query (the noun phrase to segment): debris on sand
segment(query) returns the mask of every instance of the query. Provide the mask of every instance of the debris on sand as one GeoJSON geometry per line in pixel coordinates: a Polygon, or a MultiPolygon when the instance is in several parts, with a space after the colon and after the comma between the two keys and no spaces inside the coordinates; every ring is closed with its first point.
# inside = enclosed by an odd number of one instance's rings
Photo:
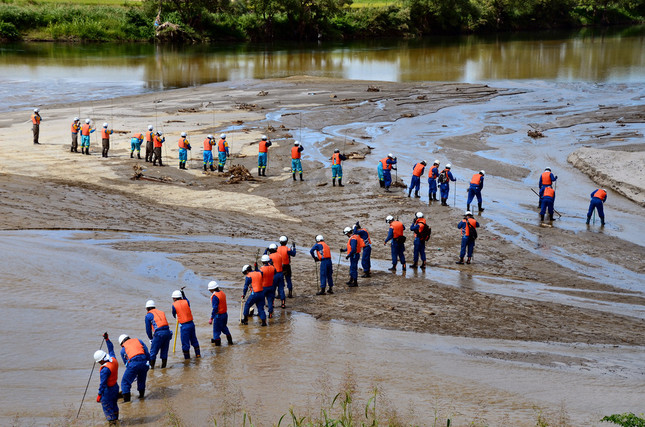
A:
{"type": "Polygon", "coordinates": [[[321,183],[317,184],[318,187],[320,187],[328,185],[328,183],[326,182],[321,183]]]}
{"type": "Polygon", "coordinates": [[[113,130],[113,133],[118,134],[128,134],[131,132],[127,130],[113,130]]]}
{"type": "Polygon", "coordinates": [[[420,95],[415,99],[420,100],[426,100],[427,98],[427,96],[425,95],[420,95]]]}
{"type": "Polygon", "coordinates": [[[367,92],[380,92],[381,89],[377,86],[373,85],[369,85],[367,89],[367,92]]]}
{"type": "Polygon", "coordinates": [[[133,166],[133,174],[131,178],[133,180],[144,180],[156,182],[168,182],[166,183],[172,182],[172,178],[166,176],[157,178],[158,177],[152,177],[144,176],[143,172],[144,168],[138,163],[133,166]]]}
{"type": "Polygon", "coordinates": [[[259,96],[266,96],[270,93],[267,91],[261,90],[263,91],[261,91],[256,95],[259,96]]]}
{"type": "Polygon", "coordinates": [[[233,123],[231,124],[238,125],[238,126],[244,124],[244,121],[242,120],[235,120],[231,122],[233,123]]]}
{"type": "Polygon", "coordinates": [[[365,159],[365,155],[361,153],[355,152],[351,152],[347,154],[346,155],[347,159],[357,159],[361,160],[365,159]]]}
{"type": "Polygon", "coordinates": [[[236,108],[242,110],[247,110],[251,111],[254,110],[261,109],[263,108],[257,105],[258,104],[239,103],[237,105],[236,103],[236,108]]]}
{"type": "Polygon", "coordinates": [[[391,184],[392,187],[399,188],[407,188],[407,185],[402,181],[404,180],[397,180],[391,184]]]}
{"type": "Polygon", "coordinates": [[[412,113],[404,113],[399,117],[404,118],[411,118],[416,116],[418,114],[412,113]]]}
{"type": "Polygon", "coordinates": [[[243,181],[255,181],[255,178],[251,174],[247,168],[242,165],[231,165],[228,171],[223,173],[222,175],[228,177],[225,183],[232,184],[237,183],[243,181]]]}
{"type": "Polygon", "coordinates": [[[195,113],[199,111],[197,108],[191,107],[189,108],[181,108],[176,111],[179,113],[195,113]]]}
{"type": "Polygon", "coordinates": [[[527,133],[528,136],[532,138],[540,138],[544,137],[543,133],[537,130],[529,130],[527,133]]]}
{"type": "Polygon", "coordinates": [[[275,132],[275,128],[273,126],[269,125],[267,127],[267,132],[275,132]]]}

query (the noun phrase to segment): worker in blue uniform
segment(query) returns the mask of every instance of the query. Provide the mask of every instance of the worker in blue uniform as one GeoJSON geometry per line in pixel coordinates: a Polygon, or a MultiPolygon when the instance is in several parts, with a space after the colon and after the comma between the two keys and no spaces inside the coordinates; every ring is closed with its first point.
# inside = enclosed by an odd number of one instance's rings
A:
{"type": "Polygon", "coordinates": [[[146,305],[147,314],[144,318],[147,336],[150,340],[150,368],[154,369],[156,361],[156,357],[159,352],[162,363],[160,368],[165,368],[167,364],[169,346],[172,336],[165,314],[160,310],[156,309],[154,300],[147,300],[146,305]]]}
{"type": "Polygon", "coordinates": [[[428,177],[429,191],[429,201],[437,201],[436,195],[437,191],[437,184],[436,180],[440,174],[438,169],[440,164],[439,160],[435,160],[432,167],[429,171],[428,177]]]}
{"type": "Polygon", "coordinates": [[[542,204],[540,214],[541,221],[544,221],[544,217],[547,210],[548,210],[549,218],[550,221],[553,221],[554,204],[555,196],[555,190],[550,186],[543,187],[541,202],[542,204]]]}
{"type": "Polygon", "coordinates": [[[383,176],[383,185],[388,192],[390,191],[389,189],[392,183],[391,170],[396,169],[393,165],[397,165],[397,159],[392,153],[388,153],[387,157],[381,160],[380,162],[382,166],[383,176]]]}
{"type": "Polygon", "coordinates": [[[408,197],[410,197],[413,190],[415,191],[415,198],[420,198],[419,192],[420,190],[420,178],[423,174],[425,170],[427,164],[424,160],[414,164],[413,169],[411,181],[408,193],[408,197]]]}
{"type": "Polygon", "coordinates": [[[251,287],[251,294],[244,305],[243,318],[241,323],[245,325],[248,324],[248,318],[250,309],[254,304],[261,321],[261,326],[267,326],[266,318],[266,314],[264,310],[264,306],[265,298],[263,282],[263,273],[258,270],[253,270],[250,265],[244,265],[242,272],[246,276],[243,289],[242,300],[244,300],[247,292],[251,287]]]}
{"type": "Polygon", "coordinates": [[[482,206],[482,200],[481,191],[484,186],[484,181],[485,171],[481,170],[476,174],[474,174],[471,180],[470,185],[468,189],[467,206],[467,210],[470,211],[470,204],[476,196],[478,203],[478,209],[480,212],[485,210],[482,206]]]}
{"type": "Polygon", "coordinates": [[[476,234],[476,230],[479,226],[479,224],[473,217],[472,212],[466,211],[462,220],[458,223],[457,228],[461,230],[462,238],[461,242],[460,257],[456,264],[464,264],[464,258],[467,250],[467,257],[468,256],[466,264],[470,264],[472,259],[475,244],[476,234]]]}
{"type": "Polygon", "coordinates": [[[546,167],[544,172],[540,176],[538,181],[539,193],[539,199],[538,208],[541,208],[542,204],[542,200],[543,192],[545,187],[550,186],[548,187],[554,186],[554,184],[557,180],[558,177],[553,174],[550,167],[546,167]]]}
{"type": "Polygon", "coordinates": [[[173,291],[171,296],[173,300],[172,309],[172,313],[173,317],[176,317],[180,325],[180,335],[184,357],[185,360],[190,359],[190,346],[193,346],[196,358],[200,358],[201,356],[200,346],[196,335],[192,312],[189,301],[186,297],[182,287],[182,289],[173,291]]]}
{"type": "Polygon", "coordinates": [[[107,331],[103,335],[108,351],[98,350],[94,353],[94,361],[100,365],[99,372],[100,382],[96,401],[101,403],[104,414],[110,425],[114,425],[118,424],[119,410],[117,402],[119,393],[118,378],[118,362],[114,351],[114,347],[110,340],[107,331]]]}
{"type": "Polygon", "coordinates": [[[396,271],[397,261],[401,260],[402,270],[406,271],[406,265],[404,251],[404,243],[406,238],[403,234],[405,227],[399,220],[395,220],[393,216],[389,215],[386,217],[386,221],[390,226],[389,231],[384,243],[385,246],[391,239],[391,247],[392,267],[387,270],[396,271]]]}
{"type": "Polygon", "coordinates": [[[441,201],[441,206],[448,206],[447,201],[449,197],[449,193],[450,189],[449,182],[451,181],[455,182],[456,180],[451,172],[451,164],[446,164],[445,169],[439,174],[438,181],[440,185],[441,201]]]}
{"type": "Polygon", "coordinates": [[[320,261],[320,291],[315,295],[333,294],[333,264],[331,258],[331,251],[329,246],[325,243],[322,235],[317,235],[315,239],[316,243],[310,250],[310,254],[316,263],[320,261]],[[326,287],[328,288],[326,292],[326,287]]]}
{"type": "Polygon", "coordinates": [[[121,388],[124,402],[129,402],[131,399],[131,386],[135,379],[137,380],[137,389],[139,392],[139,398],[143,398],[145,393],[146,380],[149,367],[150,354],[145,344],[139,339],[132,339],[126,334],[122,334],[119,338],[119,343],[122,347],[121,352],[122,359],[126,368],[121,381],[121,388]]]}
{"type": "Polygon", "coordinates": [[[346,284],[350,287],[354,287],[358,286],[357,280],[358,274],[358,263],[360,259],[360,256],[363,245],[363,240],[358,235],[353,233],[353,229],[350,227],[346,227],[343,232],[349,239],[347,243],[347,247],[339,249],[342,252],[347,252],[346,259],[349,259],[350,263],[349,273],[350,277],[349,281],[346,284]]]}
{"type": "Polygon", "coordinates": [[[361,258],[361,266],[363,270],[363,275],[360,277],[366,278],[371,277],[371,241],[368,230],[361,227],[358,221],[357,221],[353,229],[353,233],[358,235],[363,241],[363,248],[361,258]]]}
{"type": "Polygon", "coordinates": [[[211,294],[211,303],[212,309],[211,316],[208,323],[213,325],[213,337],[210,342],[213,343],[217,346],[221,346],[221,334],[223,333],[226,337],[229,345],[233,344],[232,336],[228,327],[227,326],[228,317],[227,308],[227,302],[225,293],[220,289],[216,281],[210,281],[207,286],[208,290],[211,294]]]}
{"type": "Polygon", "coordinates": [[[423,212],[416,212],[414,221],[409,229],[415,233],[413,260],[412,268],[417,268],[419,257],[422,262],[420,269],[426,269],[426,257],[425,250],[426,242],[430,235],[430,228],[427,224],[423,212]]]}
{"type": "Polygon", "coordinates": [[[593,213],[595,208],[597,210],[601,221],[601,225],[604,226],[605,224],[605,219],[603,205],[606,200],[607,196],[607,191],[604,189],[595,189],[591,194],[591,199],[587,216],[586,224],[589,224],[593,213]]]}

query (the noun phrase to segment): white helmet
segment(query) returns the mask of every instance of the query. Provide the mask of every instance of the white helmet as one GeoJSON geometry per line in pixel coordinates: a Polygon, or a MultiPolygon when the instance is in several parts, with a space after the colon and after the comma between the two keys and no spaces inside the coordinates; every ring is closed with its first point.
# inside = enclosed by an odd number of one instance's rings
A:
{"type": "Polygon", "coordinates": [[[39,111],[39,108],[35,108],[34,111],[36,113],[40,112],[39,111]]]}
{"type": "Polygon", "coordinates": [[[210,281],[208,284],[208,290],[213,290],[218,288],[219,287],[217,282],[215,281],[210,281]]]}
{"type": "Polygon", "coordinates": [[[261,262],[270,262],[271,260],[270,256],[266,254],[263,254],[261,258],[261,262]]]}
{"type": "Polygon", "coordinates": [[[334,153],[340,153],[340,150],[338,149],[334,149],[334,153]]]}
{"type": "Polygon", "coordinates": [[[252,271],[251,266],[247,264],[243,266],[242,273],[245,274],[251,271],[252,271]]]}
{"type": "Polygon", "coordinates": [[[392,153],[388,153],[387,157],[389,158],[393,158],[394,157],[392,153]]]}
{"type": "Polygon", "coordinates": [[[470,211],[466,211],[464,215],[467,216],[473,216],[472,212],[470,211]]]}
{"type": "Polygon", "coordinates": [[[148,300],[146,303],[146,308],[155,308],[156,306],[154,300],[148,300]]]}
{"type": "Polygon", "coordinates": [[[159,136],[162,136],[163,134],[163,132],[162,131],[158,131],[155,133],[159,136]]]}
{"type": "Polygon", "coordinates": [[[186,137],[187,135],[187,133],[185,132],[181,132],[181,137],[186,137]]]}
{"type": "Polygon", "coordinates": [[[91,121],[91,119],[87,118],[85,121],[86,124],[89,124],[91,121]]]}
{"type": "Polygon", "coordinates": [[[108,358],[108,354],[104,351],[102,350],[97,350],[94,354],[94,356],[93,356],[96,363],[98,363],[108,358]]]}
{"type": "Polygon", "coordinates": [[[153,126],[152,125],[148,125],[148,130],[151,131],[153,130],[153,126]]]}
{"type": "Polygon", "coordinates": [[[214,138],[212,134],[208,134],[210,135],[207,135],[208,140],[209,139],[213,139],[214,138]]]}
{"type": "Polygon", "coordinates": [[[282,236],[280,236],[279,241],[281,243],[286,243],[288,241],[288,237],[284,235],[282,236]]]}
{"type": "Polygon", "coordinates": [[[269,245],[268,249],[271,251],[276,251],[277,249],[277,245],[274,243],[273,243],[269,245]]]}
{"type": "Polygon", "coordinates": [[[178,299],[182,298],[182,294],[180,290],[174,290],[171,297],[174,298],[178,299]]]}
{"type": "Polygon", "coordinates": [[[423,218],[424,216],[424,214],[423,213],[419,211],[420,212],[418,212],[415,214],[416,218],[423,218]]]}
{"type": "Polygon", "coordinates": [[[385,220],[385,221],[389,223],[390,222],[394,220],[394,217],[392,215],[388,215],[385,220]]]}
{"type": "Polygon", "coordinates": [[[263,140],[267,140],[267,136],[266,135],[262,135],[261,138],[263,140]]]}
{"type": "Polygon", "coordinates": [[[545,170],[546,171],[551,171],[551,168],[550,167],[546,167],[545,170]]]}
{"type": "Polygon", "coordinates": [[[318,242],[324,241],[324,239],[322,235],[317,235],[315,239],[317,243],[318,242]]]}
{"type": "Polygon", "coordinates": [[[226,134],[222,133],[220,136],[221,139],[226,139],[226,134]]]}
{"type": "Polygon", "coordinates": [[[104,128],[107,128],[108,127],[108,123],[106,122],[104,122],[103,125],[104,128]]]}
{"type": "Polygon", "coordinates": [[[299,146],[300,144],[300,142],[298,141],[294,141],[294,146],[299,146]]]}
{"type": "Polygon", "coordinates": [[[130,338],[127,334],[122,334],[121,336],[120,334],[118,341],[121,346],[126,340],[130,338]]]}
{"type": "Polygon", "coordinates": [[[345,227],[343,231],[343,234],[347,235],[351,233],[352,232],[352,228],[348,227],[345,227]]]}
{"type": "Polygon", "coordinates": [[[449,163],[445,165],[446,169],[451,169],[451,164],[449,163]]]}
{"type": "Polygon", "coordinates": [[[484,170],[480,170],[479,172],[481,175],[485,175],[485,171],[484,170]]]}
{"type": "Polygon", "coordinates": [[[76,122],[80,121],[79,117],[75,117],[74,120],[74,122],[76,122]]]}
{"type": "Polygon", "coordinates": [[[440,164],[439,160],[435,160],[434,163],[435,165],[439,165],[440,164]]]}

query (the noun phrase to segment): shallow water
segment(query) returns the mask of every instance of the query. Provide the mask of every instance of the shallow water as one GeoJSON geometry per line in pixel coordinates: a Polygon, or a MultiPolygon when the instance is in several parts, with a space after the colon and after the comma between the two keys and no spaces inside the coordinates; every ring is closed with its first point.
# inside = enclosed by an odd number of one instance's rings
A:
{"type": "MultiPolygon", "coordinates": [[[[150,372],[147,400],[121,406],[122,416],[130,424],[157,425],[171,404],[175,414],[188,424],[206,424],[211,417],[232,420],[223,410],[238,411],[238,424],[243,409],[255,417],[256,426],[275,422],[292,405],[298,414],[321,406],[321,393],[329,399],[347,383],[355,383],[367,402],[369,390],[377,384],[385,397],[380,404],[393,407],[409,421],[427,425],[435,412],[441,417],[451,416],[455,425],[466,425],[476,414],[494,425],[504,421],[526,426],[535,418],[534,407],[559,408],[562,404],[576,425],[588,424],[600,415],[636,408],[645,389],[643,348],[457,338],[361,327],[337,322],[322,322],[288,309],[277,314],[268,328],[258,328],[255,318],[248,327],[240,328],[235,320],[237,308],[233,292],[229,292],[229,325],[237,345],[215,349],[208,343],[210,306],[203,278],[168,258],[172,255],[115,250],[110,244],[132,240],[159,240],[157,236],[137,234],[26,230],[1,232],[0,246],[6,267],[0,270],[1,307],[5,320],[0,327],[6,345],[0,349],[1,419],[4,424],[18,414],[20,421],[43,423],[77,410],[90,371],[92,353],[101,344],[100,334],[107,328],[114,340],[121,333],[144,338],[144,301],[153,297],[160,309],[169,310],[171,291],[184,284],[193,308],[204,357],[185,366],[178,354],[170,357],[170,369],[150,372]]],[[[82,423],[94,424],[102,418],[101,410],[93,401],[98,381],[94,375],[82,415],[82,423]]],[[[484,286],[486,278],[477,277],[457,282],[462,286],[484,286]]],[[[202,241],[227,242],[227,237],[201,236],[202,241]]],[[[248,238],[244,245],[266,244],[248,238]]],[[[166,236],[162,239],[181,240],[186,236],[166,236]]],[[[225,289],[240,288],[239,283],[225,289]]]]}

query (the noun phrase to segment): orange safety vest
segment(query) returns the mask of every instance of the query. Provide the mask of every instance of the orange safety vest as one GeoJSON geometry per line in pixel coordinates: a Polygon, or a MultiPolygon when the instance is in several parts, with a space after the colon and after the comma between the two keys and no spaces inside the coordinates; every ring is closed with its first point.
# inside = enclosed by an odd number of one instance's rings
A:
{"type": "Polygon", "coordinates": [[[415,237],[419,237],[418,236],[425,227],[427,226],[425,218],[418,218],[415,222],[415,224],[423,224],[419,226],[419,230],[415,232],[415,237]]]}
{"type": "Polygon", "coordinates": [[[395,239],[403,235],[404,228],[403,224],[399,221],[392,221],[389,228],[393,229],[393,238],[395,239]]]}
{"type": "MultiPolygon", "coordinates": [[[[468,221],[473,228],[476,228],[476,224],[477,224],[476,220],[473,218],[467,218],[468,221]]],[[[470,236],[470,226],[469,228],[467,224],[465,228],[464,228],[466,237],[467,236],[470,236]]],[[[463,219],[462,222],[466,222],[466,219],[463,219]]]]}
{"type": "Polygon", "coordinates": [[[215,295],[217,297],[219,301],[218,306],[218,310],[217,314],[222,314],[227,313],[227,307],[226,296],[223,291],[220,290],[215,292],[211,294],[211,303],[212,305],[212,300],[215,295]]]}
{"type": "Polygon", "coordinates": [[[301,157],[301,153],[299,150],[299,146],[295,146],[291,148],[291,153],[292,159],[300,159],[301,157]]]}
{"type": "Polygon", "coordinates": [[[425,167],[423,164],[419,163],[417,163],[413,170],[413,175],[417,177],[420,177],[422,174],[425,167]]]}
{"type": "Polygon", "coordinates": [[[428,178],[431,178],[436,179],[438,176],[438,167],[437,169],[434,165],[433,167],[431,167],[429,171],[428,178]],[[434,172],[436,168],[437,172],[436,175],[434,172]]]}
{"type": "Polygon", "coordinates": [[[163,143],[161,137],[160,137],[157,135],[155,135],[154,138],[153,143],[154,141],[154,148],[161,148],[163,143]]]}
{"type": "Polygon", "coordinates": [[[323,241],[322,241],[318,243],[323,247],[323,251],[321,256],[320,251],[316,251],[317,255],[320,260],[327,258],[331,258],[331,251],[328,245],[323,241]]]}
{"type": "Polygon", "coordinates": [[[212,151],[212,147],[213,145],[212,140],[211,140],[208,138],[206,138],[203,143],[204,149],[204,151],[212,151]]]}
{"type": "Polygon", "coordinates": [[[606,191],[602,190],[603,189],[599,189],[595,192],[594,197],[594,198],[598,198],[604,201],[606,197],[607,194],[606,191]]]}
{"type": "Polygon", "coordinates": [[[189,322],[193,320],[192,312],[189,305],[187,301],[183,299],[174,301],[173,306],[175,309],[178,321],[182,324],[189,322]]]}
{"type": "Polygon", "coordinates": [[[152,131],[150,131],[146,133],[146,141],[148,142],[152,142],[154,138],[154,132],[152,131]]]}
{"type": "Polygon", "coordinates": [[[263,288],[271,287],[273,284],[273,280],[276,270],[272,265],[265,265],[260,268],[260,269],[263,274],[263,288]]]}
{"type": "Polygon", "coordinates": [[[259,153],[266,153],[268,152],[267,141],[263,140],[261,140],[259,144],[259,153]]]}
{"type": "Polygon", "coordinates": [[[31,119],[33,124],[39,124],[41,120],[41,117],[37,114],[32,114],[31,119]]]}
{"type": "Polygon", "coordinates": [[[118,376],[118,363],[116,358],[112,357],[111,360],[103,364],[100,369],[99,372],[104,368],[108,368],[110,370],[110,374],[107,381],[107,387],[111,387],[117,384],[118,376]]]}
{"type": "Polygon", "coordinates": [[[187,149],[187,138],[181,137],[180,138],[178,143],[178,147],[181,149],[187,149]]]}
{"type": "Polygon", "coordinates": [[[146,354],[142,344],[138,339],[133,339],[131,338],[124,342],[122,346],[125,350],[128,360],[130,360],[136,356],[146,354]]]}
{"type": "Polygon", "coordinates": [[[547,186],[546,188],[545,186],[543,193],[543,197],[549,197],[554,198],[555,194],[555,192],[553,188],[549,186],[547,186]]]}
{"type": "Polygon", "coordinates": [[[471,180],[470,184],[480,185],[482,176],[481,174],[477,173],[478,174],[474,174],[471,180]]]}
{"type": "Polygon", "coordinates": [[[262,292],[264,288],[263,286],[262,273],[259,271],[253,271],[246,274],[248,275],[246,276],[251,278],[251,285],[253,292],[257,293],[258,292],[262,292]]]}
{"type": "Polygon", "coordinates": [[[553,174],[549,171],[544,171],[541,175],[542,180],[542,184],[543,186],[552,184],[551,178],[551,174],[553,174]]]}
{"type": "Polygon", "coordinates": [[[383,168],[383,170],[391,170],[392,166],[392,165],[387,163],[388,157],[385,158],[381,160],[381,161],[383,168]]]}
{"type": "Polygon", "coordinates": [[[226,140],[222,139],[220,139],[218,143],[218,151],[221,152],[225,152],[226,150],[226,140]]]}
{"type": "Polygon", "coordinates": [[[341,162],[340,153],[335,153],[332,155],[332,159],[333,165],[341,165],[341,162]]]}
{"type": "Polygon", "coordinates": [[[108,129],[104,128],[102,130],[102,139],[108,139],[109,141],[110,135],[111,132],[108,129]]]}
{"type": "Polygon", "coordinates": [[[81,134],[84,136],[89,136],[90,134],[90,124],[89,124],[86,123],[81,126],[81,134]]]}
{"type": "Polygon", "coordinates": [[[169,325],[166,318],[165,314],[161,311],[155,308],[156,309],[152,309],[148,312],[153,314],[154,322],[152,325],[153,333],[154,335],[155,330],[154,325],[156,324],[157,328],[164,326],[168,326],[169,325]]]}
{"type": "Polygon", "coordinates": [[[371,236],[370,238],[369,233],[367,229],[363,228],[361,229],[367,233],[367,240],[370,245],[371,245],[371,236]]]}
{"type": "Polygon", "coordinates": [[[282,268],[283,263],[282,256],[280,253],[276,252],[269,254],[270,257],[276,270],[276,272],[282,272],[283,270],[283,266],[282,268]]]}
{"type": "Polygon", "coordinates": [[[75,133],[74,134],[78,133],[79,129],[80,129],[80,125],[75,122],[74,121],[71,125],[71,133],[75,133]]]}
{"type": "Polygon", "coordinates": [[[288,253],[289,249],[286,245],[282,245],[278,247],[277,252],[281,255],[282,259],[282,264],[285,265],[289,265],[290,263],[290,256],[288,253]]]}
{"type": "Polygon", "coordinates": [[[351,254],[351,241],[354,240],[356,241],[356,253],[359,254],[361,253],[361,250],[365,245],[364,241],[358,235],[354,234],[349,239],[347,243],[347,252],[351,254]]]}
{"type": "Polygon", "coordinates": [[[135,139],[142,140],[143,138],[143,134],[139,133],[135,133],[137,134],[134,134],[132,138],[137,138],[135,139]]]}

